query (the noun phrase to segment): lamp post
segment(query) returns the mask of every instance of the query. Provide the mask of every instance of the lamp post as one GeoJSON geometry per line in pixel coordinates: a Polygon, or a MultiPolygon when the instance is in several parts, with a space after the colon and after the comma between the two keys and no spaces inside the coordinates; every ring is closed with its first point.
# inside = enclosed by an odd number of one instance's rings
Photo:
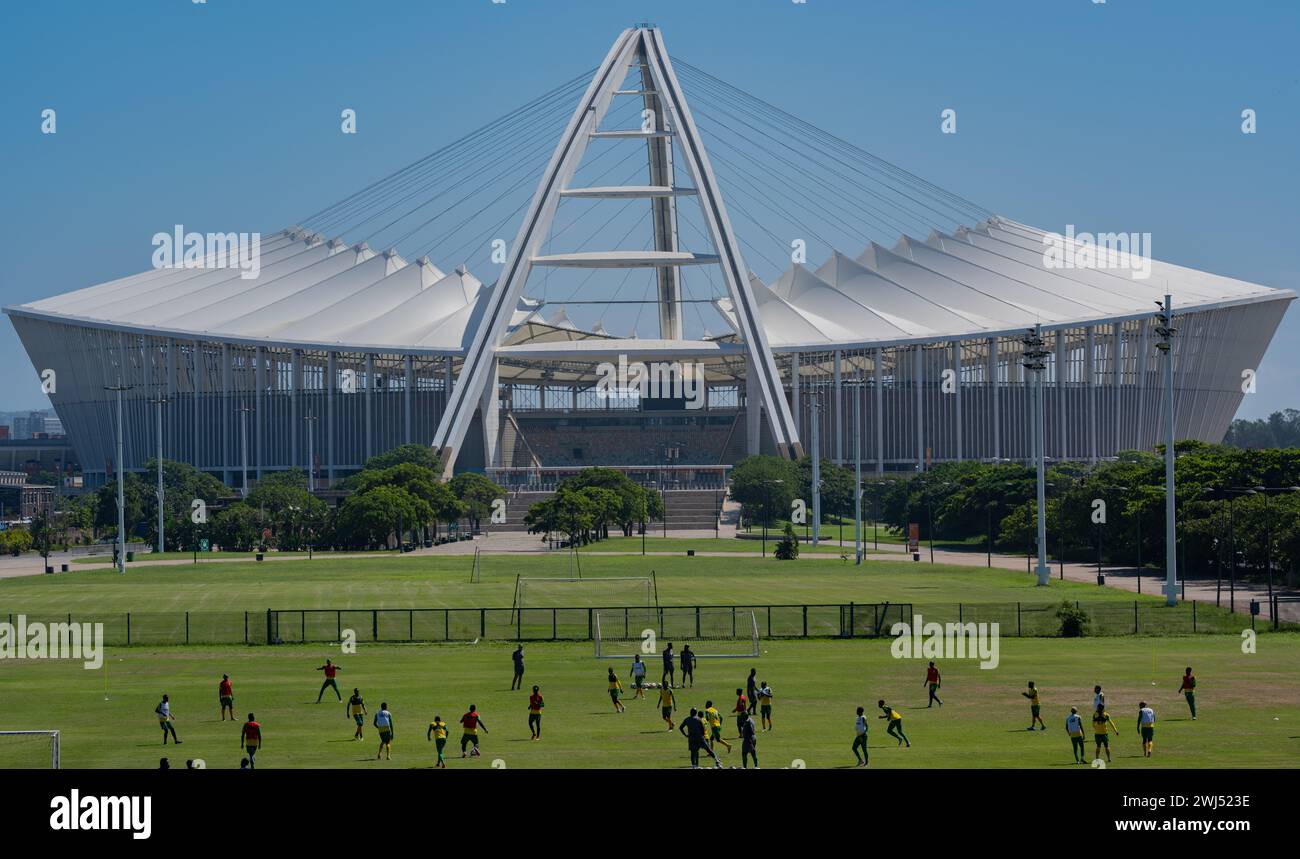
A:
{"type": "Polygon", "coordinates": [[[248,494],[247,444],[247,428],[246,424],[247,414],[253,411],[253,408],[244,403],[235,410],[240,414],[241,424],[241,462],[242,482],[241,497],[247,498],[248,494]]]}
{"type": "Polygon", "coordinates": [[[314,466],[314,450],[313,446],[314,436],[314,427],[319,418],[313,414],[308,414],[303,417],[307,425],[308,454],[307,471],[308,492],[313,494],[315,489],[314,466]]]}
{"type": "Polygon", "coordinates": [[[1022,341],[1024,345],[1022,365],[1034,375],[1032,384],[1034,457],[1036,462],[1037,514],[1037,529],[1038,555],[1036,572],[1038,586],[1046,586],[1050,579],[1050,570],[1046,561],[1045,425],[1042,374],[1046,366],[1044,359],[1051,354],[1045,348],[1040,325],[1035,325],[1032,329],[1028,329],[1022,341]]]}
{"type": "Polygon", "coordinates": [[[105,390],[116,392],[117,425],[116,430],[116,461],[115,465],[117,488],[117,504],[118,520],[117,543],[117,569],[120,576],[125,574],[125,511],[123,461],[124,452],[123,427],[123,392],[129,389],[133,386],[121,384],[120,379],[115,386],[106,386],[105,390]]]}
{"type": "Polygon", "coordinates": [[[1165,439],[1166,574],[1165,590],[1167,606],[1174,606],[1177,602],[1176,576],[1177,568],[1174,449],[1175,427],[1172,338],[1177,330],[1173,325],[1172,296],[1166,293],[1163,303],[1158,303],[1162,311],[1157,314],[1155,332],[1159,337],[1156,347],[1164,356],[1164,377],[1165,401],[1164,405],[1165,439]]]}
{"type": "Polygon", "coordinates": [[[165,525],[164,508],[163,457],[163,430],[162,407],[169,401],[161,393],[149,401],[156,406],[156,430],[157,440],[156,463],[157,540],[157,551],[161,555],[165,549],[164,529],[165,525]]]}

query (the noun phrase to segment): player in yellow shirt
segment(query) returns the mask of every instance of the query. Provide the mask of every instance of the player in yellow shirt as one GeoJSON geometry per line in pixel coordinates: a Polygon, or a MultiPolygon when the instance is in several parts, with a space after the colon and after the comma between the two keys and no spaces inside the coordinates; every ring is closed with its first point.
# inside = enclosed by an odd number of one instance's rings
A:
{"type": "Polygon", "coordinates": [[[620,700],[623,690],[622,684],[612,667],[608,669],[607,679],[609,695],[613,703],[616,714],[625,712],[625,707],[620,700]]]}
{"type": "Polygon", "coordinates": [[[1095,758],[1100,758],[1102,748],[1104,747],[1107,761],[1111,761],[1108,732],[1113,729],[1117,737],[1120,732],[1108,713],[1103,706],[1098,706],[1092,717],[1095,743],[1095,758]]]}
{"type": "Polygon", "coordinates": [[[888,719],[887,728],[887,734],[895,736],[900,746],[904,744],[910,749],[910,741],[902,729],[902,716],[882,699],[878,701],[878,706],[882,712],[881,719],[888,719]]]}
{"type": "Polygon", "coordinates": [[[705,721],[709,728],[710,742],[719,743],[726,747],[728,752],[732,752],[732,747],[722,736],[722,716],[711,700],[707,700],[704,713],[705,721]]]}
{"type": "Polygon", "coordinates": [[[435,715],[434,720],[430,724],[425,739],[435,741],[437,753],[435,768],[446,768],[444,753],[449,731],[447,724],[441,720],[440,715],[435,715]]]}
{"type": "Polygon", "coordinates": [[[1033,681],[1028,681],[1028,692],[1022,692],[1022,696],[1026,697],[1030,701],[1031,713],[1031,723],[1027,730],[1032,731],[1035,729],[1035,724],[1041,726],[1041,730],[1046,730],[1046,726],[1041,717],[1041,702],[1039,693],[1033,681]]]}
{"type": "Polygon", "coordinates": [[[672,716],[676,709],[676,701],[671,687],[664,683],[659,690],[659,702],[662,718],[667,724],[669,732],[674,729],[674,722],[672,716]]]}

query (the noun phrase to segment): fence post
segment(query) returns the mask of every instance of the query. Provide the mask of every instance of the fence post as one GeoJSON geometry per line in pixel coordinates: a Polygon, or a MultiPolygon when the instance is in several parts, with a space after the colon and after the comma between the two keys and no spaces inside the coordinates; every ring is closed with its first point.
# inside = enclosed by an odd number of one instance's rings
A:
{"type": "Polygon", "coordinates": [[[771,610],[773,608],[769,605],[767,608],[767,637],[771,639],[772,629],[772,624],[771,620],[772,612],[771,610]]]}
{"type": "Polygon", "coordinates": [[[408,608],[408,641],[414,642],[413,631],[413,610],[408,608]]]}
{"type": "Polygon", "coordinates": [[[185,612],[185,641],[187,645],[190,643],[190,613],[187,609],[185,612]]]}
{"type": "Polygon", "coordinates": [[[558,608],[553,607],[552,612],[552,641],[557,640],[557,632],[558,628],[557,623],[558,608]]]}
{"type": "Polygon", "coordinates": [[[806,604],[802,606],[802,628],[803,638],[807,638],[808,634],[808,626],[807,622],[808,614],[808,608],[806,604]]]}
{"type": "Polygon", "coordinates": [[[1017,607],[1017,636],[1022,638],[1021,608],[1021,604],[1019,601],[1016,603],[1017,607]]]}
{"type": "Polygon", "coordinates": [[[246,610],[244,613],[244,641],[245,645],[249,645],[249,640],[248,636],[249,632],[248,617],[248,613],[246,610]]]}
{"type": "Polygon", "coordinates": [[[964,624],[964,615],[963,604],[959,601],[958,605],[959,625],[964,624]]]}
{"type": "Polygon", "coordinates": [[[1134,600],[1133,608],[1134,616],[1134,634],[1138,634],[1139,630],[1139,609],[1138,602],[1134,600]]]}
{"type": "Polygon", "coordinates": [[[274,643],[272,623],[272,610],[268,608],[266,611],[266,643],[269,645],[274,643]]]}
{"type": "Polygon", "coordinates": [[[449,628],[449,623],[450,609],[444,609],[444,641],[450,641],[449,628]]]}
{"type": "Polygon", "coordinates": [[[855,631],[855,604],[851,601],[849,605],[849,638],[853,638],[855,631]]]}
{"type": "Polygon", "coordinates": [[[372,641],[379,641],[378,632],[377,615],[378,611],[376,610],[372,610],[372,641]]]}
{"type": "Polygon", "coordinates": [[[1197,632],[1197,601],[1193,600],[1192,603],[1192,615],[1193,633],[1197,632]]]}
{"type": "Polygon", "coordinates": [[[701,635],[701,627],[700,608],[697,604],[695,608],[695,637],[698,639],[701,635]]]}

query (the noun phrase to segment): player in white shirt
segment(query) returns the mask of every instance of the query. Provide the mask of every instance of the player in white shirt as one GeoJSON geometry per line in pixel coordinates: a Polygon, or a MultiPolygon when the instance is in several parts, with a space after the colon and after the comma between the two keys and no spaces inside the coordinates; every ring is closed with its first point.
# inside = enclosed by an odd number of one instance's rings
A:
{"type": "Polygon", "coordinates": [[[867,747],[868,724],[864,714],[866,710],[862,707],[858,707],[856,712],[855,733],[852,749],[858,760],[858,767],[867,767],[869,758],[867,747]]]}
{"type": "Polygon", "coordinates": [[[1094,688],[1094,698],[1093,705],[1094,711],[1099,708],[1105,709],[1105,696],[1100,685],[1096,685],[1094,688]]]}
{"type": "Polygon", "coordinates": [[[181,743],[176,734],[174,726],[174,717],[170,712],[169,696],[164,694],[160,702],[155,709],[155,713],[159,721],[163,737],[163,745],[166,745],[169,733],[175,744],[181,743]]]}
{"type": "Polygon", "coordinates": [[[392,714],[388,709],[386,702],[382,702],[379,711],[374,715],[373,723],[379,735],[380,744],[378,753],[376,757],[377,760],[382,756],[391,761],[391,743],[394,733],[394,726],[392,714]]]}
{"type": "Polygon", "coordinates": [[[1139,703],[1139,707],[1137,727],[1141,742],[1144,756],[1151,758],[1155,725],[1155,715],[1153,709],[1144,701],[1139,703]]]}
{"type": "Polygon", "coordinates": [[[635,698],[645,699],[645,682],[646,668],[638,653],[635,655],[630,674],[633,679],[633,684],[635,691],[635,698]]]}
{"type": "Polygon", "coordinates": [[[1066,730],[1072,744],[1072,750],[1076,763],[1086,763],[1086,752],[1084,744],[1084,728],[1082,720],[1075,707],[1071,707],[1065,723],[1066,730]]]}

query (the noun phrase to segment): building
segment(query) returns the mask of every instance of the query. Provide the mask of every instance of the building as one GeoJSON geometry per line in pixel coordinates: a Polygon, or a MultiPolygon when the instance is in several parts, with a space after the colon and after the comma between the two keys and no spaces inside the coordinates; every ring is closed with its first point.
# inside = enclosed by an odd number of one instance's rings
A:
{"type": "Polygon", "coordinates": [[[509,483],[545,472],[605,463],[645,474],[712,474],[750,452],[801,455],[810,450],[815,419],[821,456],[878,471],[912,471],[952,459],[1027,460],[1032,456],[1029,422],[1033,372],[1041,372],[1048,458],[1092,461],[1157,444],[1163,435],[1156,303],[1173,296],[1176,436],[1220,441],[1294,293],[1150,259],[1136,234],[1074,235],[1037,229],[973,204],[667,55],[659,30],[643,27],[622,32],[594,76],[571,82],[471,136],[259,242],[257,271],[229,264],[229,248],[207,246],[204,267],[163,268],[6,309],[37,371],[56,369],[60,382],[51,399],[92,484],[103,481],[114,456],[115,386],[125,385],[125,467],[138,470],[157,450],[155,422],[161,410],[163,452],[234,483],[245,460],[252,473],[306,466],[330,481],[358,469],[368,457],[405,442],[433,444],[449,469],[487,469],[509,483]],[[526,183],[475,186],[453,208],[469,222],[499,200],[514,241],[487,230],[420,226],[429,209],[411,208],[412,228],[378,250],[356,238],[419,195],[456,199],[438,190],[526,158],[502,158],[500,148],[534,132],[541,142],[526,183]],[[598,147],[622,145],[638,172],[620,184],[601,183],[598,147]],[[584,217],[559,218],[577,204],[601,212],[585,241],[558,238],[584,217]],[[665,366],[669,388],[652,390],[622,371],[665,366]],[[781,143],[760,150],[735,114],[781,143]],[[645,241],[624,241],[623,223],[639,214],[645,241]],[[638,308],[621,335],[605,311],[638,308]],[[641,300],[620,291],[632,277],[645,281],[641,300]],[[462,264],[464,246],[484,255],[484,268],[462,264]],[[756,273],[767,253],[790,263],[756,273]],[[556,297],[559,282],[576,285],[567,298],[556,297]]]}

